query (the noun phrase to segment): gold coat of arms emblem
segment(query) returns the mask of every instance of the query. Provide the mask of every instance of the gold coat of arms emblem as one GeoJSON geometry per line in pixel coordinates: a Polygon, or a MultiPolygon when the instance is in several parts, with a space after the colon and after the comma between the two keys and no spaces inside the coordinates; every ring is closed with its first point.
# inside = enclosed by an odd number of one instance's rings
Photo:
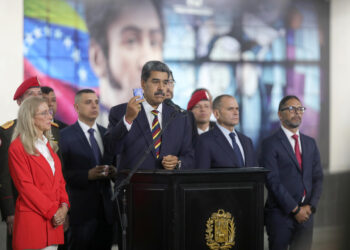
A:
{"type": "Polygon", "coordinates": [[[225,212],[223,209],[219,209],[216,213],[212,213],[211,217],[207,220],[206,227],[206,233],[205,237],[207,246],[212,250],[231,249],[235,244],[234,237],[235,239],[235,231],[234,218],[229,212],[225,212]]]}

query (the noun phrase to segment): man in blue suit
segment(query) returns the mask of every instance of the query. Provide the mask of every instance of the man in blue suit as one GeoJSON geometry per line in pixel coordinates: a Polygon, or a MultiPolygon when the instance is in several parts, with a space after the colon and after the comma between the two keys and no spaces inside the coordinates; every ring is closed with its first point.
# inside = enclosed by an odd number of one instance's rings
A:
{"type": "Polygon", "coordinates": [[[99,114],[99,101],[94,91],[90,89],[84,89],[77,92],[74,106],[78,114],[78,121],[74,124],[62,130],[61,134],[60,147],[63,159],[63,171],[67,185],[67,190],[71,204],[70,217],[70,233],[68,237],[68,249],[111,249],[113,237],[113,224],[115,220],[116,206],[111,200],[112,194],[110,179],[115,172],[115,167],[104,165],[104,161],[102,157],[104,151],[103,138],[106,129],[96,123],[96,119],[99,114]]]}
{"type": "Polygon", "coordinates": [[[205,169],[223,167],[252,167],[256,166],[256,159],[251,139],[241,133],[237,132],[234,127],[239,123],[239,106],[235,98],[229,95],[222,95],[215,98],[213,102],[213,113],[217,120],[217,123],[214,128],[199,136],[196,147],[195,152],[196,168],[201,169],[205,169]]]}
{"type": "Polygon", "coordinates": [[[271,171],[266,175],[266,186],[268,190],[268,197],[265,206],[265,223],[269,241],[269,246],[270,250],[287,250],[288,246],[293,250],[306,250],[311,249],[313,228],[313,214],[316,210],[317,204],[321,195],[323,178],[319,152],[315,140],[299,132],[299,127],[302,121],[303,114],[305,110],[300,101],[296,96],[286,96],[280,101],[278,115],[281,122],[281,128],[274,134],[264,140],[262,146],[262,151],[260,157],[260,165],[271,171]]]}
{"type": "Polygon", "coordinates": [[[108,131],[105,136],[110,160],[113,156],[117,156],[118,169],[133,168],[144,154],[145,150],[151,145],[151,151],[140,166],[139,169],[163,169],[171,170],[179,167],[184,168],[191,168],[193,161],[193,151],[191,143],[192,138],[190,125],[187,116],[177,111],[163,102],[169,78],[170,71],[167,65],[159,61],[149,61],[142,67],[141,84],[144,94],[143,100],[138,96],[132,97],[128,103],[115,106],[110,110],[108,131]]]}

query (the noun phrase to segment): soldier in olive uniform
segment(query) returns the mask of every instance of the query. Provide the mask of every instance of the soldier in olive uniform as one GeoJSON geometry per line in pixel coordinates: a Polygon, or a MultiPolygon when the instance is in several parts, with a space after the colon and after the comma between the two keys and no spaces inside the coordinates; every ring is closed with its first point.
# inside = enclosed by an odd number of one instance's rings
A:
{"type": "MultiPolygon", "coordinates": [[[[7,224],[7,249],[12,249],[12,232],[14,219],[15,205],[16,200],[18,195],[17,191],[14,186],[9,172],[8,161],[8,149],[11,143],[12,137],[17,120],[13,120],[7,122],[0,127],[0,207],[2,218],[7,224]]],[[[24,99],[33,96],[43,96],[40,87],[40,83],[37,77],[33,77],[24,81],[17,89],[13,99],[19,104],[20,106],[24,99]]],[[[59,125],[52,122],[52,133],[54,138],[58,143],[59,135],[59,125]]]]}

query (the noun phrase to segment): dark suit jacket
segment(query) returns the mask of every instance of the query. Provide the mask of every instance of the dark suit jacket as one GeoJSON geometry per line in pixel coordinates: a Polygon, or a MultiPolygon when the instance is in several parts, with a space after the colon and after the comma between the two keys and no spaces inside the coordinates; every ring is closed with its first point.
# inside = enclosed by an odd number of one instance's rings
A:
{"type": "Polygon", "coordinates": [[[68,125],[67,124],[62,122],[62,121],[56,119],[55,118],[53,122],[57,124],[59,129],[61,130],[67,127],[68,125]]]}
{"type": "MultiPolygon", "coordinates": [[[[95,166],[95,161],[92,149],[78,122],[77,122],[61,131],[60,145],[63,159],[63,171],[67,184],[67,191],[71,202],[70,219],[71,224],[77,225],[92,219],[99,218],[104,211],[105,216],[107,223],[113,223],[116,214],[115,205],[111,200],[112,191],[109,179],[103,180],[88,180],[88,171],[95,166]]],[[[98,125],[99,132],[103,138],[103,136],[106,130],[103,126],[98,125]]]]}
{"type": "Polygon", "coordinates": [[[292,147],[287,137],[281,128],[276,133],[264,140],[262,146],[262,151],[260,157],[260,165],[270,171],[266,177],[266,184],[268,191],[268,196],[265,207],[269,210],[274,209],[280,209],[286,216],[296,207],[301,200],[303,195],[304,189],[306,190],[306,197],[304,203],[309,204],[316,208],[318,202],[321,194],[322,189],[323,175],[321,165],[319,152],[315,140],[305,135],[300,133],[300,139],[302,151],[302,172],[301,170],[292,147]]]}
{"type": "MultiPolygon", "coordinates": [[[[118,164],[118,169],[133,168],[142,156],[146,148],[153,143],[150,127],[143,107],[133,123],[129,132],[123,122],[123,116],[125,116],[127,104],[122,104],[111,108],[109,118],[109,126],[105,138],[108,150],[109,158],[115,155],[119,155],[118,164]]],[[[194,156],[191,141],[192,137],[191,128],[189,124],[187,115],[176,112],[175,109],[163,103],[162,112],[162,130],[169,121],[171,121],[162,135],[162,139],[160,151],[160,156],[157,160],[154,147],[139,169],[159,169],[163,168],[161,164],[163,156],[170,155],[178,156],[182,164],[181,168],[192,168],[193,160],[194,156]],[[175,116],[171,122],[172,116],[175,116]]]]}
{"type": "MultiPolygon", "coordinates": [[[[199,136],[195,151],[196,168],[201,169],[206,169],[218,167],[234,167],[234,152],[232,147],[224,135],[219,128],[215,124],[214,128],[203,134],[199,136]]],[[[257,166],[256,161],[253,145],[251,139],[241,133],[236,131],[243,148],[245,160],[245,167],[253,167],[257,166]]]]}

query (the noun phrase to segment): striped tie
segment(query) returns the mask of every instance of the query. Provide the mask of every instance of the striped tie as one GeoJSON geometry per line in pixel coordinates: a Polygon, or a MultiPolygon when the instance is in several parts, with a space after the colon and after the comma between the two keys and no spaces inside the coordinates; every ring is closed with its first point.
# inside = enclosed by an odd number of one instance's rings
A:
{"type": "Polygon", "coordinates": [[[154,118],[152,124],[152,134],[153,142],[157,158],[159,158],[160,151],[161,139],[160,132],[161,130],[158,118],[158,113],[160,112],[156,110],[152,110],[151,112],[154,116],[154,118]]]}

